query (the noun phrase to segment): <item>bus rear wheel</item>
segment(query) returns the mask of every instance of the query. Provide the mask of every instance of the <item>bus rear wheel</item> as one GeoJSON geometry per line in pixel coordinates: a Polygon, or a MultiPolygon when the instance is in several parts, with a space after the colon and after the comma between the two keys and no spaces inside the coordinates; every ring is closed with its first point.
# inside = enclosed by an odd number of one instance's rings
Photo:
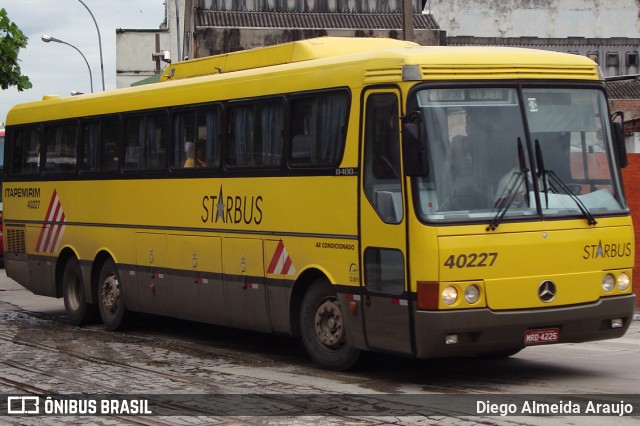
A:
{"type": "Polygon", "coordinates": [[[354,365],[360,355],[360,350],[350,347],[347,342],[345,324],[339,301],[332,286],[324,279],[319,279],[311,287],[305,295],[302,302],[300,320],[300,325],[302,340],[307,351],[312,360],[323,368],[339,371],[347,370],[354,365]]]}
{"type": "Polygon", "coordinates": [[[102,321],[107,329],[111,331],[122,330],[128,327],[132,319],[132,313],[126,309],[122,295],[122,286],[116,266],[112,259],[108,259],[102,267],[99,278],[98,287],[98,296],[100,313],[102,321]]]}
{"type": "Polygon", "coordinates": [[[98,320],[98,306],[89,303],[88,305],[84,289],[84,284],[78,260],[74,257],[70,257],[66,262],[63,274],[63,296],[66,314],[73,325],[83,325],[93,323],[98,320]]]}

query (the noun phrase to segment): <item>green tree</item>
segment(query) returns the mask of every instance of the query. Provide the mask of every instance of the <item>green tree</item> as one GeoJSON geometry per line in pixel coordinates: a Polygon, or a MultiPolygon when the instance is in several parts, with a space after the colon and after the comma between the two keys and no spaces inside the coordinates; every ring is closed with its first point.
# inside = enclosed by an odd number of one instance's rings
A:
{"type": "Polygon", "coordinates": [[[23,76],[18,61],[18,53],[20,49],[26,47],[27,43],[27,39],[15,23],[10,21],[4,8],[0,8],[0,87],[4,90],[12,86],[16,86],[17,90],[20,91],[31,88],[32,85],[27,76],[23,76]]]}

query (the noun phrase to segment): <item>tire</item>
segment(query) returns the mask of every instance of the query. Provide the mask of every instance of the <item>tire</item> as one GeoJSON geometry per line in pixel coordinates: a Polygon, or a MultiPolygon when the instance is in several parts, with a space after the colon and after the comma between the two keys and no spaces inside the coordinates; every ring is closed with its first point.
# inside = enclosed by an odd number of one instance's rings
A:
{"type": "Polygon", "coordinates": [[[324,369],[343,371],[348,369],[355,364],[360,354],[360,350],[350,347],[347,342],[345,324],[336,294],[331,285],[324,279],[319,279],[309,288],[302,301],[300,316],[300,327],[302,340],[307,352],[314,362],[324,369]]]}
{"type": "Polygon", "coordinates": [[[99,319],[97,306],[92,304],[88,304],[86,298],[84,284],[78,260],[74,257],[70,257],[66,262],[63,274],[63,296],[65,309],[67,316],[72,324],[79,326],[94,323],[99,319]]]}
{"type": "Polygon", "coordinates": [[[115,264],[112,259],[108,259],[103,265],[100,274],[98,284],[98,295],[100,315],[103,323],[107,329],[112,331],[123,330],[129,327],[133,319],[132,313],[126,309],[123,298],[121,281],[115,264]]]}

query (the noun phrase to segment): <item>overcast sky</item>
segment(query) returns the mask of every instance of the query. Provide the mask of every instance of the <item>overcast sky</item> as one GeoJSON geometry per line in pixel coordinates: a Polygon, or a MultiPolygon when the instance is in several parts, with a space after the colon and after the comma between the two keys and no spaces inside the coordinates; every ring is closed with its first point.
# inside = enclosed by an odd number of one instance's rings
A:
{"type": "MultiPolygon", "coordinates": [[[[21,50],[19,56],[22,73],[28,76],[33,85],[31,89],[21,92],[11,88],[0,92],[0,123],[5,122],[7,113],[14,104],[42,99],[42,95],[53,94],[67,97],[71,91],[90,92],[89,72],[86,64],[79,53],[71,47],[57,43],[44,43],[41,39],[42,34],[46,34],[76,46],[86,57],[92,70],[94,91],[101,91],[100,58],[97,31],[89,13],[78,0],[0,0],[0,8],[5,8],[10,19],[17,24],[29,40],[26,48],[21,50]]],[[[116,29],[157,29],[164,20],[164,0],[82,0],[91,10],[97,22],[101,33],[106,90],[115,89],[116,29]]]]}

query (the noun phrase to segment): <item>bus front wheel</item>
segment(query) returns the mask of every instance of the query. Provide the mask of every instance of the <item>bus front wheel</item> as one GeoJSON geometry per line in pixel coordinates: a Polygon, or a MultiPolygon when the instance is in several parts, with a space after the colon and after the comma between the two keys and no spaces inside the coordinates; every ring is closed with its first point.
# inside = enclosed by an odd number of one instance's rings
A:
{"type": "Polygon", "coordinates": [[[98,321],[98,310],[96,305],[88,304],[84,289],[84,284],[78,260],[74,257],[70,257],[66,262],[63,274],[63,296],[66,313],[72,324],[77,325],[83,325],[92,323],[98,321]]]}
{"type": "Polygon", "coordinates": [[[358,358],[360,351],[349,346],[346,337],[345,324],[339,301],[332,286],[324,278],[315,282],[305,295],[302,301],[300,320],[301,337],[305,347],[311,359],[323,368],[340,371],[346,370],[353,366],[358,358]]]}
{"type": "Polygon", "coordinates": [[[113,260],[109,259],[104,264],[101,270],[98,285],[98,295],[100,314],[105,327],[109,330],[121,330],[127,328],[131,320],[131,312],[126,309],[122,295],[122,286],[116,266],[113,260]]]}

